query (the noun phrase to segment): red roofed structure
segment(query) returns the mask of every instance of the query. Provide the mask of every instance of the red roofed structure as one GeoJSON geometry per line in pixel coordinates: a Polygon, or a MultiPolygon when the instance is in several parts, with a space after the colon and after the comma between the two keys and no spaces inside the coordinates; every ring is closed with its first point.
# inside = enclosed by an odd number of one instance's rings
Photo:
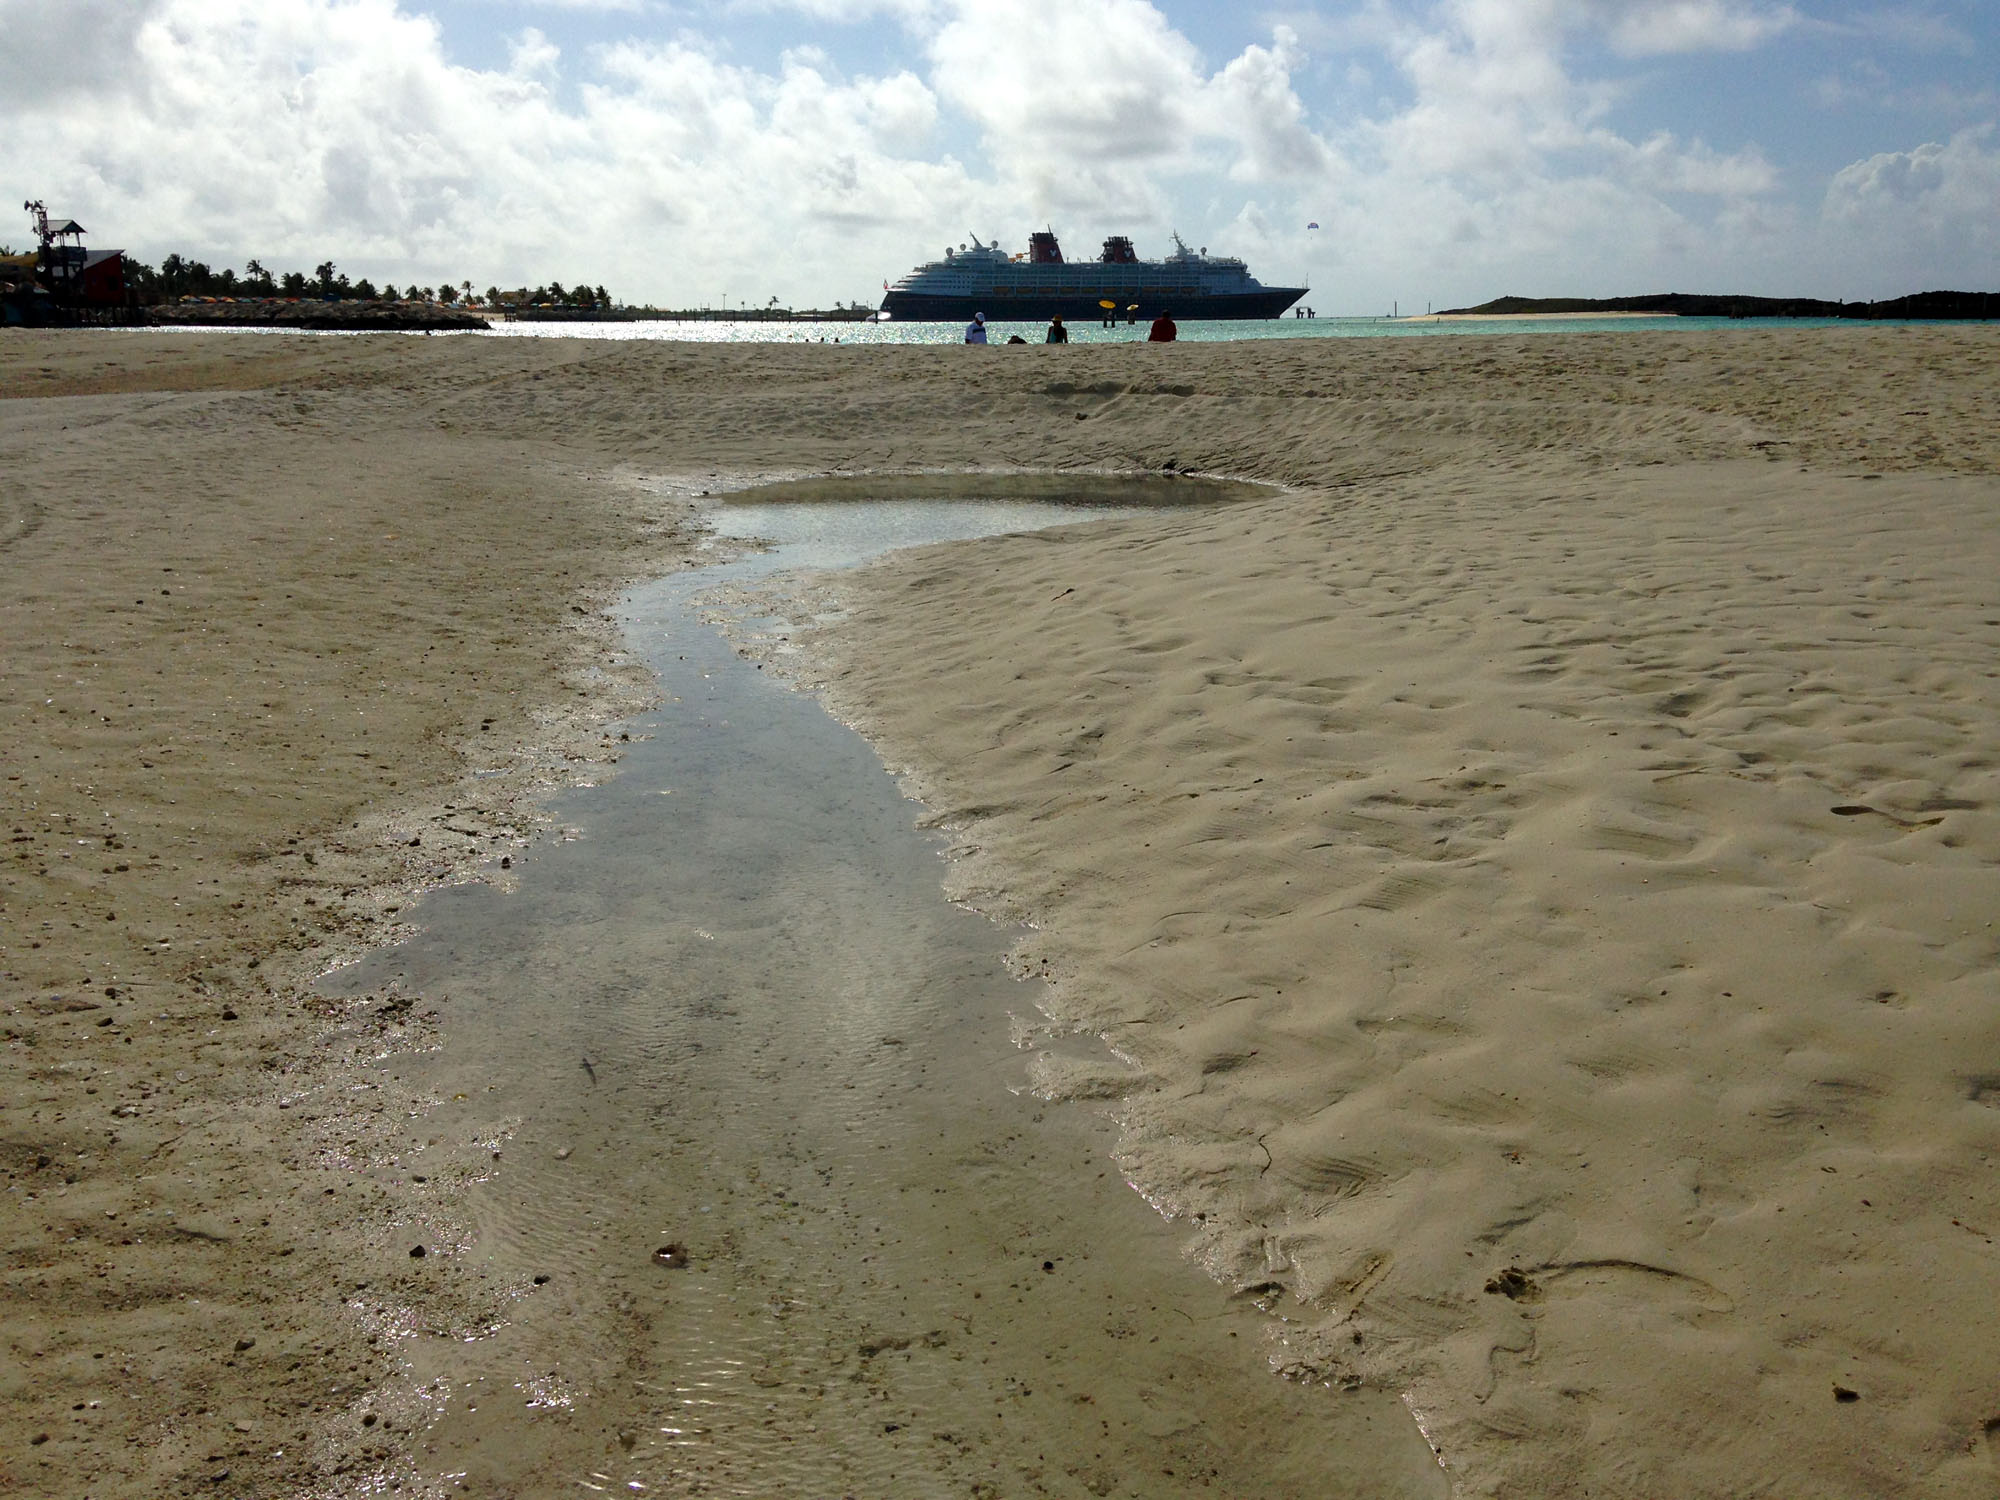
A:
{"type": "Polygon", "coordinates": [[[123,309],[128,303],[122,250],[90,251],[83,244],[85,229],[73,219],[51,220],[43,204],[37,201],[23,204],[31,216],[39,247],[35,261],[35,280],[57,305],[80,309],[123,309]]]}

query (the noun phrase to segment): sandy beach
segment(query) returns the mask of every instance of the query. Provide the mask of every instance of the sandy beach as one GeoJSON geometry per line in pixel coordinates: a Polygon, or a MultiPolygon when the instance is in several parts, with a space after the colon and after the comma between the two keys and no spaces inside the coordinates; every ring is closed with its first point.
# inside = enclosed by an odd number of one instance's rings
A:
{"type": "Polygon", "coordinates": [[[1190,471],[1263,481],[1270,498],[919,551],[764,592],[791,623],[743,642],[863,731],[951,840],[951,895],[1033,929],[1011,964],[1045,982],[1044,1095],[1113,1099],[1122,1171],[1185,1235],[1191,1266],[1262,1302],[1270,1363],[1297,1381],[1386,1391],[1408,1404],[1459,1495],[1856,1494],[1984,1497],[2000,1486],[2000,1248],[1996,737],[2000,737],[2000,347],[1986,325],[1030,348],[738,346],[457,338],[11,333],[0,341],[0,696],[8,857],[0,882],[0,1145],[7,1174],[0,1477],[24,1494],[359,1493],[382,1476],[443,1494],[408,1402],[363,1424],[355,1402],[402,1379],[395,1343],[355,1299],[389,1284],[437,1331],[479,1326],[492,1300],[447,1256],[414,1263],[403,1229],[441,1187],[386,1187],[355,1168],[385,1130],[421,1128],[427,1106],[354,1091],[356,1057],[451,1035],[454,1000],[425,994],[396,1012],[327,1000],[313,977],[388,938],[420,889],[511,876],[515,855],[550,835],[549,792],[615,773],[618,721],[652,695],[607,612],[624,583],[694,565],[703,495],[822,475],[957,474],[934,489],[980,494],[978,471],[1190,471]],[[1060,1039],[1103,1035],[1123,1065],[1080,1067],[1060,1039]]]}

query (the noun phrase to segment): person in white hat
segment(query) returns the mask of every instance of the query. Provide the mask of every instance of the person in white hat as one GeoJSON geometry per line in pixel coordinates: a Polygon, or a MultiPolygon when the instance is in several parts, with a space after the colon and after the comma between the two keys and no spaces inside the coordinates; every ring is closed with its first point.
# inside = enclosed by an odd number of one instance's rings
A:
{"type": "Polygon", "coordinates": [[[963,343],[983,345],[988,343],[984,312],[976,312],[972,321],[965,330],[963,343]]]}

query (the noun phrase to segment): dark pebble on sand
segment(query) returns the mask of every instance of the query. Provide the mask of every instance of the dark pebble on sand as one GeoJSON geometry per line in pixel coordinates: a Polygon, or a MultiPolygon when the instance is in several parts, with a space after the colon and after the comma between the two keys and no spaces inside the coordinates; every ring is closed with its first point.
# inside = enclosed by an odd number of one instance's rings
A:
{"type": "Polygon", "coordinates": [[[689,1263],[689,1251],[685,1245],[676,1241],[667,1244],[655,1250],[652,1257],[656,1264],[669,1268],[686,1268],[689,1263]]]}
{"type": "Polygon", "coordinates": [[[409,1253],[410,1257],[414,1259],[419,1259],[424,1258],[427,1252],[424,1246],[420,1244],[413,1247],[409,1253]]]}
{"type": "Polygon", "coordinates": [[[1839,1403],[1850,1403],[1858,1401],[1860,1397],[1859,1393],[1852,1389],[1841,1386],[1835,1385],[1832,1392],[1834,1400],[1839,1403]]]}
{"type": "Polygon", "coordinates": [[[257,1340],[253,1337],[245,1337],[237,1340],[234,1346],[235,1352],[246,1352],[255,1346],[257,1340]]]}
{"type": "Polygon", "coordinates": [[[225,1021],[233,1021],[238,1019],[238,1014],[233,1009],[225,1008],[221,1014],[221,1018],[225,1021]]]}
{"type": "Polygon", "coordinates": [[[503,856],[500,862],[501,868],[510,870],[512,862],[510,856],[503,856]]]}
{"type": "Polygon", "coordinates": [[[533,1284],[537,1286],[547,1284],[551,1279],[549,1275],[545,1274],[539,1274],[533,1277],[533,1284]]]}

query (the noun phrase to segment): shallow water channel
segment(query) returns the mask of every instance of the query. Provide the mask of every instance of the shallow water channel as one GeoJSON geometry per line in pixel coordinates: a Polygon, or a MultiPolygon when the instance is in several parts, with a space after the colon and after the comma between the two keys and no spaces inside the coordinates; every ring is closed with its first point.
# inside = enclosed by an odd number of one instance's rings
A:
{"type": "Polygon", "coordinates": [[[661,676],[663,705],[625,727],[634,741],[615,778],[556,804],[568,836],[524,857],[511,892],[476,885],[436,893],[414,913],[420,935],[328,978],[334,993],[392,990],[446,998],[442,1049],[379,1059],[411,1097],[428,1097],[427,1139],[391,1170],[468,1175],[448,1213],[413,1225],[504,1313],[442,1337],[405,1337],[429,1471],[470,1493],[815,1496],[1438,1496],[1447,1485],[1409,1416],[1392,1396],[1291,1385],[1269,1373],[1262,1313],[1213,1284],[1179,1254],[1179,1238],[1117,1174],[1110,1123],[1088,1105],[1050,1105],[1031,1094],[1009,1017],[1033,1015],[1036,995],[1002,968],[1011,933],[942,899],[941,847],[863,740],[735,653],[692,603],[700,592],[782,568],[842,565],[893,546],[1064,524],[1122,512],[1038,503],[801,503],[718,510],[718,529],[779,539],[780,548],[636,589],[625,604],[629,640],[661,676]]]}

